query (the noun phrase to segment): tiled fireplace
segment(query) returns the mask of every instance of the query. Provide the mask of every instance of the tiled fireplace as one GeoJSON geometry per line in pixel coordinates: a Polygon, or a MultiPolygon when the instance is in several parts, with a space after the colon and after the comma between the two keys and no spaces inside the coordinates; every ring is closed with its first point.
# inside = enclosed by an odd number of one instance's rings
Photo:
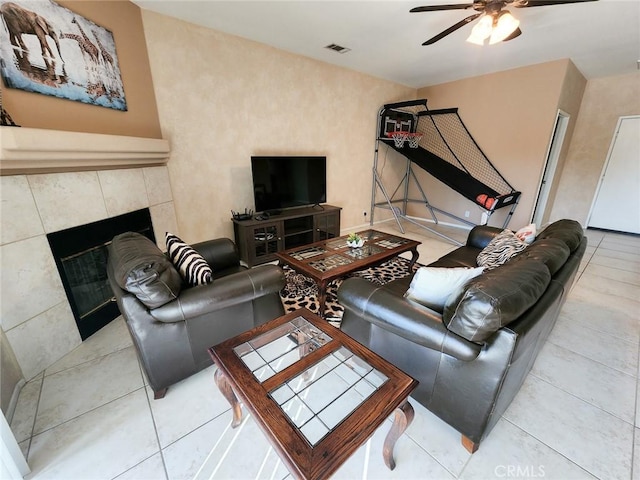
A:
{"type": "Polygon", "coordinates": [[[178,231],[167,166],[153,166],[149,167],[0,176],[1,221],[0,236],[0,313],[1,327],[14,353],[25,379],[29,380],[79,345],[81,339],[47,239],[47,234],[146,208],[150,211],[155,236],[161,249],[165,231],[178,231]]]}
{"type": "Polygon", "coordinates": [[[81,338],[85,340],[120,315],[107,275],[108,248],[114,236],[126,232],[138,232],[155,241],[151,216],[148,207],[135,211],[83,225],[48,234],[47,237],[81,338]]]}

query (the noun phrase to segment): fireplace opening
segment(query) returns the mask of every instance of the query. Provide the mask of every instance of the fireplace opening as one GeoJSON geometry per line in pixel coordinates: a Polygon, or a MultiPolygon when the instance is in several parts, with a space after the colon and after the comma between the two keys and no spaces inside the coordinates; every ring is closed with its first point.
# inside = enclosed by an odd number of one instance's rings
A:
{"type": "Polygon", "coordinates": [[[48,234],[47,237],[61,277],[63,285],[81,337],[84,340],[120,315],[116,302],[108,282],[106,270],[107,260],[107,248],[114,236],[129,231],[140,233],[155,241],[149,208],[140,210],[92,223],[48,234]]]}

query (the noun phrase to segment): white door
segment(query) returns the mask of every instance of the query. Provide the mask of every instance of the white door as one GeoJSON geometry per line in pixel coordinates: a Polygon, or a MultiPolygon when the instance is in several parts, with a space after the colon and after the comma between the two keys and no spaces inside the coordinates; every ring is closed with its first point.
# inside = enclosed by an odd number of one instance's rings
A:
{"type": "Polygon", "coordinates": [[[538,194],[531,221],[540,227],[543,223],[549,195],[557,167],[558,162],[570,118],[570,115],[558,109],[555,125],[548,149],[545,166],[538,190],[538,194]]]}
{"type": "Polygon", "coordinates": [[[592,207],[587,226],[631,233],[640,233],[640,116],[620,117],[612,142],[592,207]]]}

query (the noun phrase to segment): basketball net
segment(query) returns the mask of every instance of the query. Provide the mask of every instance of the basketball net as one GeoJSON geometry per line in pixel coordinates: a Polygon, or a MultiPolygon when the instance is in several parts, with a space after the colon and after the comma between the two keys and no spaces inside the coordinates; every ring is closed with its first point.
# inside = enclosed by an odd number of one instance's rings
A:
{"type": "Polygon", "coordinates": [[[420,133],[414,133],[399,131],[395,131],[388,134],[393,140],[395,147],[399,148],[403,147],[404,144],[407,140],[410,148],[418,148],[421,139],[423,135],[420,133]]]}

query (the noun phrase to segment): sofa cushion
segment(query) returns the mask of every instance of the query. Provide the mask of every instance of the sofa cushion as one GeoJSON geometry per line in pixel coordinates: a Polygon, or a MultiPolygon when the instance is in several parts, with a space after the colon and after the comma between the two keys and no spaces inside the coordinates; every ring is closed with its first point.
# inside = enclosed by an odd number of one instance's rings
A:
{"type": "Polygon", "coordinates": [[[536,302],[545,291],[550,281],[551,276],[547,267],[542,263],[532,259],[524,259],[519,261],[510,262],[485,273],[473,279],[450,296],[444,308],[443,321],[449,330],[472,342],[483,342],[499,329],[516,319],[536,302]]]}
{"type": "Polygon", "coordinates": [[[451,268],[429,267],[420,267],[417,270],[405,295],[407,299],[417,302],[434,310],[441,312],[447,300],[451,294],[471,279],[479,275],[483,272],[483,267],[471,268],[451,268]]]}
{"type": "Polygon", "coordinates": [[[567,219],[563,219],[555,222],[546,227],[536,238],[536,241],[547,238],[556,238],[562,240],[569,248],[572,253],[579,245],[584,235],[583,229],[579,222],[567,219]]]}
{"type": "Polygon", "coordinates": [[[570,254],[569,248],[564,241],[557,238],[546,238],[537,240],[529,247],[517,255],[517,260],[526,259],[534,259],[545,264],[550,271],[552,276],[564,265],[570,254]]]}
{"type": "Polygon", "coordinates": [[[115,236],[109,248],[109,261],[112,265],[116,283],[123,289],[134,295],[148,308],[157,308],[177,298],[181,289],[182,280],[179,274],[171,262],[150,239],[138,233],[128,232],[115,236]]]}
{"type": "Polygon", "coordinates": [[[211,268],[204,258],[194,249],[172,233],[166,232],[166,237],[167,252],[171,260],[180,273],[182,277],[189,285],[194,286],[203,285],[211,283],[213,273],[211,268]]]}
{"type": "Polygon", "coordinates": [[[493,238],[485,248],[481,250],[477,257],[477,265],[485,267],[485,270],[490,270],[502,265],[518,253],[526,248],[527,244],[518,239],[514,233],[509,230],[503,230],[500,234],[493,238]]]}

